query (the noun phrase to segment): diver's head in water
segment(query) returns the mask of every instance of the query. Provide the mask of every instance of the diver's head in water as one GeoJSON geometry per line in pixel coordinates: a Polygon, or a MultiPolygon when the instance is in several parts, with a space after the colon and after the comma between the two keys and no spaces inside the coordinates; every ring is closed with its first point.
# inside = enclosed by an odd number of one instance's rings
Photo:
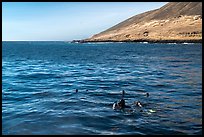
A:
{"type": "Polygon", "coordinates": [[[146,96],[149,97],[149,93],[146,93],[146,96]]]}
{"type": "Polygon", "coordinates": [[[138,102],[137,100],[136,105],[139,106],[141,109],[142,107],[142,105],[139,100],[138,102]]]}
{"type": "Polygon", "coordinates": [[[123,99],[122,98],[118,104],[120,107],[121,108],[125,108],[125,100],[123,99]]]}
{"type": "Polygon", "coordinates": [[[115,110],[116,109],[124,109],[125,107],[125,101],[126,100],[122,99],[117,103],[116,101],[113,105],[113,109],[115,110]]]}

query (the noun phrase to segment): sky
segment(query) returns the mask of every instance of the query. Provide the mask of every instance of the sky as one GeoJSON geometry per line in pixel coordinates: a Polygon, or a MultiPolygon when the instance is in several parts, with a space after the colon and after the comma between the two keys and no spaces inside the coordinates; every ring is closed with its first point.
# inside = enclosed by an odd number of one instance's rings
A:
{"type": "Polygon", "coordinates": [[[168,2],[2,2],[2,40],[5,41],[69,41],[79,39],[83,39],[91,37],[91,36],[107,29],[135,15],[151,10],[159,8],[168,2]]]}

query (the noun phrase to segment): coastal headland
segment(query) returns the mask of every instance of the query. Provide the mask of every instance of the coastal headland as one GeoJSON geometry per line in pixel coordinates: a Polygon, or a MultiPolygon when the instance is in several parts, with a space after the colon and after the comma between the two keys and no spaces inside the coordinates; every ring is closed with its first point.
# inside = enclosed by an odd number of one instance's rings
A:
{"type": "Polygon", "coordinates": [[[73,40],[72,42],[84,43],[89,42],[139,42],[162,43],[202,43],[202,2],[170,2],[160,8],[150,11],[136,15],[100,33],[96,34],[89,38],[81,40],[73,40]]]}

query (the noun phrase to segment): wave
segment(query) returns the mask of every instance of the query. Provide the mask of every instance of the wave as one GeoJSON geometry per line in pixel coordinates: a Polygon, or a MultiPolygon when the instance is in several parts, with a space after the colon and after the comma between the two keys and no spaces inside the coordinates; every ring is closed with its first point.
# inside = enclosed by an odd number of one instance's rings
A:
{"type": "Polygon", "coordinates": [[[31,74],[20,74],[16,76],[18,79],[46,79],[55,78],[56,76],[56,74],[41,73],[33,73],[31,74]]]}

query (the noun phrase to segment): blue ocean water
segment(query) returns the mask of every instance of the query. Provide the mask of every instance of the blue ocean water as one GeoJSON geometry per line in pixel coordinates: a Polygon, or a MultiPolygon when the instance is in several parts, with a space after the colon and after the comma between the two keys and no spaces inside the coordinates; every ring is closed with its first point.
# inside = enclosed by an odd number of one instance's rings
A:
{"type": "Polygon", "coordinates": [[[138,43],[85,43],[81,44],[65,42],[2,42],[2,135],[13,134],[103,134],[125,134],[148,135],[168,135],[177,134],[198,135],[202,135],[202,44],[160,44],[138,43]],[[125,90],[124,98],[126,102],[131,108],[123,110],[113,110],[112,106],[115,101],[120,101],[122,90],[125,90]],[[142,111],[133,102],[140,101],[143,105],[142,111]],[[150,96],[146,97],[147,91],[150,96]],[[77,93],[74,91],[78,89],[77,93]]]}

